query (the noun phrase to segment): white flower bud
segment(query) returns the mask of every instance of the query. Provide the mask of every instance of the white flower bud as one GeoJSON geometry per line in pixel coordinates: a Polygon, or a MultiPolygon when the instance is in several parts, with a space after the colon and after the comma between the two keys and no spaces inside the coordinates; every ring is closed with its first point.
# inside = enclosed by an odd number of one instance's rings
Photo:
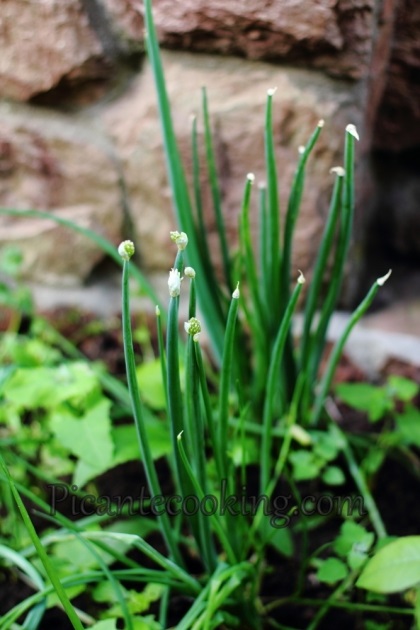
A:
{"type": "Polygon", "coordinates": [[[168,284],[169,293],[171,297],[179,297],[180,293],[181,280],[180,273],[177,269],[172,269],[169,273],[168,284]]]}
{"type": "Polygon", "coordinates": [[[239,299],[240,295],[239,286],[239,281],[236,288],[232,294],[232,298],[235,299],[239,299]]]}
{"type": "Polygon", "coordinates": [[[390,269],[387,274],[382,277],[378,278],[377,281],[376,281],[379,286],[383,286],[385,283],[389,278],[392,272],[392,270],[390,269]]]}
{"type": "Polygon", "coordinates": [[[273,97],[276,91],[277,91],[277,87],[273,88],[271,88],[267,90],[267,95],[272,97],[272,95],[273,97]]]}
{"type": "Polygon", "coordinates": [[[185,249],[188,243],[188,238],[186,233],[184,232],[173,231],[171,232],[170,233],[170,237],[172,241],[176,243],[177,246],[179,251],[181,251],[185,249]]]}
{"type": "Polygon", "coordinates": [[[335,174],[340,177],[344,177],[345,175],[345,170],[344,168],[340,166],[337,166],[330,169],[330,173],[335,174]]]}
{"type": "Polygon", "coordinates": [[[184,328],[187,333],[193,337],[201,332],[201,323],[197,318],[193,317],[188,320],[190,321],[184,323],[184,328]]]}
{"type": "Polygon", "coordinates": [[[353,124],[348,124],[346,128],[346,132],[353,136],[355,139],[359,141],[360,139],[355,125],[353,124]]]}
{"type": "Polygon", "coordinates": [[[323,119],[320,119],[317,126],[320,128],[323,128],[325,123],[323,119]]]}
{"type": "Polygon", "coordinates": [[[297,279],[297,283],[302,284],[304,284],[306,280],[301,270],[297,270],[299,271],[299,275],[297,279]]]}
{"type": "Polygon", "coordinates": [[[129,261],[135,251],[135,247],[133,242],[129,240],[126,240],[121,243],[118,248],[118,252],[122,259],[126,261],[129,261]]]}
{"type": "Polygon", "coordinates": [[[184,271],[184,275],[187,277],[192,279],[195,278],[196,274],[195,270],[191,267],[185,267],[184,271]]]}

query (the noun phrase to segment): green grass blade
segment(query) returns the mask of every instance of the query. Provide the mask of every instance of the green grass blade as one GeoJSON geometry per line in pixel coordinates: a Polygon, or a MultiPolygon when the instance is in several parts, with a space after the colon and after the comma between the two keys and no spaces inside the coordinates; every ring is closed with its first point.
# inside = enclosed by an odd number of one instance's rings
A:
{"type": "Polygon", "coordinates": [[[239,301],[239,289],[237,288],[233,293],[226,326],[226,331],[224,337],[224,344],[223,357],[221,371],[219,397],[219,421],[218,442],[217,447],[220,454],[220,459],[222,466],[222,473],[224,478],[228,478],[228,429],[229,407],[229,393],[232,379],[233,355],[235,336],[235,331],[239,301]]]}
{"type": "MultiPolygon", "coordinates": [[[[122,289],[122,309],[124,350],[127,376],[132,408],[141,455],[148,483],[152,496],[157,496],[162,494],[151,452],[148,440],[144,418],[144,413],[139,391],[136,370],[132,336],[130,311],[129,292],[129,261],[124,259],[122,289]]],[[[178,564],[182,565],[182,560],[167,513],[163,512],[159,517],[159,522],[166,544],[171,555],[178,564]]]]}
{"type": "Polygon", "coordinates": [[[305,178],[305,171],[308,158],[318,139],[324,122],[320,121],[300,156],[298,164],[292,184],[291,189],[285,223],[283,245],[282,271],[281,288],[281,301],[285,306],[288,302],[290,291],[292,250],[294,230],[299,213],[303,193],[305,178]]]}
{"type": "Polygon", "coordinates": [[[61,583],[59,578],[55,571],[54,567],[41,543],[37,533],[34,527],[24,504],[23,503],[19,493],[16,488],[2,457],[0,455],[0,464],[7,479],[17,505],[29,535],[41,561],[67,616],[74,630],[85,630],[61,583]]]}
{"type": "Polygon", "coordinates": [[[335,230],[341,204],[341,200],[344,170],[340,168],[335,169],[336,177],[327,221],[321,241],[320,249],[315,264],[312,280],[308,289],[305,306],[304,317],[304,323],[301,342],[300,370],[304,370],[308,359],[309,343],[309,338],[317,303],[320,298],[320,292],[329,256],[331,252],[332,248],[335,230]]]}
{"type": "Polygon", "coordinates": [[[221,253],[226,284],[229,291],[232,292],[232,287],[231,266],[227,243],[226,233],[221,206],[221,196],[217,173],[210,123],[208,108],[207,95],[205,88],[202,88],[202,103],[205,133],[205,138],[207,165],[213,201],[213,204],[219,240],[221,253]]]}
{"type": "MultiPolygon", "coordinates": [[[[124,591],[122,586],[118,580],[114,576],[101,556],[93,547],[77,530],[73,529],[72,534],[85,548],[89,554],[93,556],[98,565],[113,588],[115,596],[120,606],[125,625],[125,630],[133,630],[133,624],[127,603],[124,596],[124,591]]],[[[46,520],[55,524],[59,523],[58,519],[54,518],[53,516],[35,511],[36,514],[46,520]]]]}
{"type": "MultiPolygon", "coordinates": [[[[0,556],[19,568],[25,573],[32,582],[34,586],[41,590],[45,589],[45,584],[43,579],[39,573],[35,568],[25,557],[13,550],[5,546],[0,544],[0,556]]],[[[38,628],[46,609],[46,597],[44,600],[35,605],[33,609],[28,614],[23,624],[23,628],[30,630],[38,628]]]]}
{"type": "Polygon", "coordinates": [[[261,494],[265,493],[269,483],[271,463],[272,429],[275,397],[278,391],[278,378],[284,349],[289,332],[292,318],[304,281],[302,273],[298,279],[296,286],[287,306],[286,312],[283,317],[277,334],[272,353],[268,375],[267,384],[267,390],[263,415],[263,431],[261,449],[260,472],[261,476],[260,483],[261,494]]]}
{"type": "Polygon", "coordinates": [[[323,376],[319,385],[319,389],[315,401],[311,416],[311,425],[317,425],[320,416],[328,393],[330,389],[333,377],[346,342],[352,330],[356,324],[361,318],[370,306],[374,299],[378,290],[386,281],[389,277],[391,270],[385,276],[376,280],[364,299],[353,313],[348,322],[340,338],[335,345],[333,350],[330,356],[323,376]]]}
{"type": "Polygon", "coordinates": [[[207,429],[209,433],[210,441],[215,459],[217,471],[218,471],[219,480],[222,480],[222,465],[220,459],[220,453],[218,447],[218,441],[217,432],[214,420],[212,406],[208,389],[201,349],[199,342],[195,343],[195,350],[199,376],[200,380],[200,385],[205,412],[207,429]]]}
{"type": "Polygon", "coordinates": [[[256,266],[255,257],[252,245],[252,239],[249,212],[252,186],[254,179],[254,174],[248,174],[245,186],[239,223],[240,227],[239,232],[243,266],[250,293],[251,300],[253,307],[253,316],[256,317],[258,325],[264,328],[266,327],[265,318],[260,296],[260,290],[256,266]]]}
{"type": "Polygon", "coordinates": [[[280,288],[279,284],[280,276],[280,263],[281,259],[280,244],[280,213],[278,187],[278,179],[273,132],[272,107],[272,100],[276,89],[270,89],[267,93],[267,99],[265,119],[265,155],[267,179],[267,228],[265,232],[267,239],[265,246],[265,250],[267,254],[267,275],[265,279],[265,300],[267,304],[271,304],[272,322],[272,329],[275,325],[274,322],[278,321],[278,317],[280,306],[280,288]]]}
{"type": "MultiPolygon", "coordinates": [[[[208,516],[206,520],[211,520],[215,531],[219,538],[219,539],[228,558],[231,563],[236,563],[236,557],[230,544],[229,539],[219,519],[219,516],[216,511],[214,514],[208,516]]],[[[179,452],[192,486],[200,502],[203,502],[205,495],[203,490],[198,482],[189,462],[182,442],[182,437],[183,431],[177,437],[179,452]]],[[[205,553],[209,555],[209,557],[214,556],[214,552],[210,546],[205,553]]],[[[203,536],[203,544],[209,545],[211,539],[207,539],[203,536]]],[[[203,531],[203,534],[207,533],[203,531]]]]}
{"type": "MultiPolygon", "coordinates": [[[[291,273],[292,249],[294,232],[300,209],[304,186],[306,165],[310,154],[314,147],[322,129],[324,122],[320,121],[304,149],[301,154],[292,184],[291,189],[285,223],[280,284],[280,313],[282,314],[289,300],[290,293],[291,273]]],[[[297,378],[297,368],[293,345],[293,341],[290,333],[286,341],[284,355],[284,371],[285,387],[288,400],[292,400],[297,378]]]]}
{"type": "Polygon", "coordinates": [[[349,248],[353,223],[354,209],[354,140],[359,138],[353,125],[348,125],[346,129],[344,159],[345,171],[342,198],[340,224],[340,231],[331,278],[329,289],[321,310],[318,324],[308,356],[310,356],[310,363],[308,373],[308,384],[313,383],[316,378],[326,341],[327,332],[330,319],[334,311],[342,284],[346,259],[349,248]]]}
{"type": "Polygon", "coordinates": [[[158,43],[155,26],[153,20],[151,0],[144,0],[146,35],[146,46],[154,77],[158,100],[158,104],[162,128],[168,174],[177,218],[181,229],[187,233],[190,240],[188,259],[200,279],[198,287],[198,296],[201,309],[206,318],[206,323],[216,360],[220,362],[222,354],[222,343],[224,328],[222,315],[213,296],[211,280],[206,277],[196,227],[194,223],[192,208],[186,181],[174,132],[158,43]]]}

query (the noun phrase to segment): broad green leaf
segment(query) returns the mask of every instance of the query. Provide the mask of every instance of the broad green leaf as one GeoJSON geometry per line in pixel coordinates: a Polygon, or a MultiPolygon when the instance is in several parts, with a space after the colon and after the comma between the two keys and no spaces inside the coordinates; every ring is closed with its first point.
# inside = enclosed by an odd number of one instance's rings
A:
{"type": "Polygon", "coordinates": [[[338,485],[342,485],[345,481],[345,476],[343,472],[339,467],[335,466],[329,466],[322,472],[322,478],[323,482],[329,485],[337,486],[338,485]]]}
{"type": "Polygon", "coordinates": [[[356,584],[358,587],[380,593],[390,593],[399,592],[415,586],[420,583],[420,536],[409,536],[402,537],[390,543],[378,551],[374,557],[368,562],[356,584]]]}
{"type": "MultiPolygon", "coordinates": [[[[264,544],[272,546],[274,548],[280,553],[289,558],[293,556],[294,548],[293,539],[291,535],[290,528],[286,526],[276,527],[275,524],[278,523],[286,525],[287,524],[282,517],[287,517],[288,508],[284,510],[278,510],[278,516],[275,514],[265,516],[261,521],[260,529],[261,535],[264,541],[264,544]],[[276,522],[272,522],[274,518],[276,522]]],[[[273,511],[275,511],[275,507],[273,504],[273,511]]]]}
{"type": "Polygon", "coordinates": [[[406,443],[420,447],[420,411],[411,405],[406,407],[403,413],[397,415],[396,420],[397,429],[406,443]]]}
{"type": "Polygon", "coordinates": [[[341,581],[348,575],[348,570],[345,564],[340,560],[336,558],[330,558],[323,562],[318,571],[317,576],[320,582],[324,582],[328,584],[334,584],[339,581],[341,581]]]}
{"type": "Polygon", "coordinates": [[[376,421],[382,418],[386,413],[394,408],[393,402],[384,388],[379,387],[365,383],[342,383],[337,385],[335,390],[338,397],[345,403],[351,407],[367,413],[371,421],[376,421]]]}
{"type": "MultiPolygon", "coordinates": [[[[112,428],[112,436],[115,447],[115,454],[113,460],[113,465],[120,464],[132,460],[141,459],[136,429],[134,425],[122,425],[112,428]]],[[[162,421],[152,417],[146,420],[147,430],[148,437],[153,459],[157,459],[164,456],[170,452],[172,447],[168,430],[166,424],[162,421]]]]}
{"type": "Polygon", "coordinates": [[[50,426],[59,442],[73,454],[83,461],[82,471],[79,470],[76,476],[79,485],[86,480],[107,470],[112,466],[114,446],[111,431],[111,423],[109,414],[111,402],[103,398],[96,406],[92,408],[82,417],[77,417],[65,410],[53,413],[50,419],[50,426]]]}
{"type": "Polygon", "coordinates": [[[311,451],[298,450],[290,454],[289,458],[293,466],[293,478],[297,481],[302,481],[316,478],[319,475],[322,465],[311,451]]]}
{"type": "Polygon", "coordinates": [[[388,378],[388,384],[391,389],[393,396],[400,400],[407,402],[411,400],[418,394],[420,389],[419,385],[415,382],[411,380],[397,375],[393,375],[388,378]]]}
{"type": "Polygon", "coordinates": [[[51,409],[58,406],[61,402],[68,401],[76,405],[83,404],[86,408],[86,401],[92,394],[99,393],[98,378],[87,363],[81,362],[63,364],[57,367],[42,367],[20,368],[10,377],[4,385],[3,393],[6,399],[14,404],[17,409],[34,409],[38,408],[51,409]]]}
{"type": "Polygon", "coordinates": [[[92,626],[90,626],[90,630],[117,630],[117,619],[107,619],[109,620],[104,620],[97,623],[92,626]]]}
{"type": "Polygon", "coordinates": [[[137,367],[136,372],[141,396],[144,402],[153,409],[160,410],[164,410],[166,406],[165,393],[162,381],[162,377],[160,359],[155,359],[157,360],[149,361],[137,367]]]}
{"type": "Polygon", "coordinates": [[[337,554],[343,557],[348,556],[353,549],[358,548],[365,551],[368,551],[374,542],[374,536],[372,532],[367,532],[365,528],[359,524],[349,520],[344,522],[341,527],[339,536],[336,539],[333,544],[333,548],[337,554]]]}

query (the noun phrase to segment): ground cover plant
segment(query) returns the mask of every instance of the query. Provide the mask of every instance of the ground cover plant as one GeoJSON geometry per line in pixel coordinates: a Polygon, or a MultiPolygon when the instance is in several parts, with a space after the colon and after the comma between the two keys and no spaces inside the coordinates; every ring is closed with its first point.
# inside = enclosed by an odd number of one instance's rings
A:
{"type": "MultiPolygon", "coordinates": [[[[356,436],[343,424],[330,396],[335,372],[348,336],[390,274],[379,277],[354,313],[323,367],[329,321],[338,302],[350,242],[354,207],[354,157],[357,129],[350,123],[344,133],[343,167],[334,167],[331,203],[312,279],[307,289],[301,271],[293,278],[291,258],[294,232],[311,152],[324,126],[321,120],[300,154],[283,227],[280,223],[272,118],[275,90],[268,89],[264,124],[267,186],[259,190],[259,231],[257,240],[250,228],[251,205],[255,200],[252,174],[244,177],[244,194],[238,229],[240,247],[232,253],[226,234],[212,143],[210,115],[205,90],[203,96],[206,161],[212,191],[224,278],[220,282],[211,261],[202,212],[197,121],[192,124],[193,186],[190,194],[173,130],[150,0],[145,1],[147,51],[154,74],[177,225],[168,237],[175,252],[168,278],[169,305],[158,304],[152,337],[133,326],[130,308],[130,273],[157,304],[155,293],[132,261],[136,246],[128,239],[117,247],[91,232],[66,221],[67,228],[80,230],[110,254],[122,267],[122,337],[126,382],[109,373],[103,363],[88,361],[71,341],[33,311],[30,295],[19,283],[2,285],[2,295],[12,312],[2,336],[0,387],[2,522],[0,552],[5,586],[12,580],[19,594],[1,612],[1,629],[60,627],[50,615],[55,608],[62,609],[70,627],[100,630],[157,628],[319,628],[340,625],[373,629],[416,627],[420,616],[420,535],[390,536],[371,488],[376,474],[387,458],[398,452],[414,470],[419,445],[416,383],[393,377],[383,386],[341,384],[334,389],[335,399],[366,412],[380,427],[380,435],[356,436]],[[118,468],[131,462],[135,489],[113,490],[118,468]],[[303,303],[304,329],[297,343],[292,336],[293,314],[303,303]],[[188,300],[188,321],[179,322],[179,300],[188,300]]],[[[10,250],[2,265],[18,278],[19,254],[10,250]]],[[[52,217],[47,212],[1,210],[10,214],[52,217]]]]}

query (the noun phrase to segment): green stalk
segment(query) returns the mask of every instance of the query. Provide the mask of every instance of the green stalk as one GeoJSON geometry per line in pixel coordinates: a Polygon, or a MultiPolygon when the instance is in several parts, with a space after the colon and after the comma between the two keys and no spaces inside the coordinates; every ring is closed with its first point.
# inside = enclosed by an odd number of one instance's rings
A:
{"type": "Polygon", "coordinates": [[[228,315],[224,340],[223,356],[222,363],[220,381],[219,404],[219,427],[217,448],[219,451],[222,468],[222,476],[227,478],[228,474],[228,429],[229,407],[229,394],[232,375],[233,353],[236,323],[239,301],[239,289],[237,288],[233,293],[228,315]]]}
{"type": "Polygon", "coordinates": [[[208,389],[206,376],[200,344],[195,342],[195,348],[196,358],[200,382],[200,386],[203,400],[207,427],[209,434],[215,460],[217,472],[220,480],[222,479],[222,467],[218,445],[217,430],[214,421],[212,406],[208,389]]]}
{"type": "Polygon", "coordinates": [[[167,410],[169,403],[168,400],[168,393],[167,374],[166,357],[165,346],[164,342],[160,309],[156,305],[156,321],[157,327],[158,345],[160,361],[162,381],[164,389],[165,399],[165,404],[167,410]]]}
{"type": "Polygon", "coordinates": [[[271,327],[277,319],[280,307],[279,280],[281,255],[280,254],[280,221],[279,216],[280,212],[279,205],[277,166],[275,152],[273,132],[272,109],[272,98],[276,89],[270,89],[267,93],[267,99],[265,119],[265,155],[267,178],[267,220],[266,224],[267,228],[265,232],[267,239],[265,246],[267,254],[267,274],[265,277],[265,302],[271,305],[271,327]]]}
{"type": "MultiPolygon", "coordinates": [[[[39,573],[29,561],[19,553],[5,546],[0,544],[0,556],[20,569],[25,574],[26,574],[34,586],[40,590],[45,589],[45,584],[43,579],[39,573]]],[[[23,624],[23,628],[38,628],[46,609],[47,600],[45,599],[37,604],[28,614],[23,624]]]]}
{"type": "Polygon", "coordinates": [[[320,249],[316,261],[312,280],[309,287],[305,304],[304,321],[301,343],[301,350],[300,369],[305,370],[307,362],[309,347],[309,339],[311,331],[313,319],[317,304],[320,298],[320,292],[329,256],[331,252],[341,201],[344,169],[335,169],[336,177],[327,221],[321,241],[320,249]]]}
{"type": "Polygon", "coordinates": [[[251,192],[254,179],[254,174],[248,174],[247,177],[243,196],[242,207],[240,217],[240,241],[244,268],[246,277],[248,281],[252,304],[253,304],[254,315],[257,319],[260,326],[265,327],[265,319],[260,297],[260,290],[257,273],[254,254],[252,246],[251,231],[249,213],[251,192]]]}
{"type": "MultiPolygon", "coordinates": [[[[305,175],[307,160],[317,141],[325,121],[320,121],[300,156],[299,161],[292,184],[286,216],[283,245],[283,252],[280,283],[280,313],[284,313],[285,305],[289,302],[291,275],[291,266],[293,239],[296,222],[299,214],[305,179],[305,175]]],[[[288,400],[292,399],[297,377],[297,369],[293,346],[293,341],[290,333],[286,340],[284,355],[284,375],[286,386],[288,400]]]]}
{"type": "Polygon", "coordinates": [[[154,77],[158,100],[168,174],[176,213],[180,227],[188,234],[190,241],[188,257],[191,265],[202,280],[198,289],[198,296],[201,308],[206,318],[206,323],[216,360],[220,362],[222,354],[222,343],[224,328],[223,316],[214,297],[214,286],[211,279],[206,276],[202,255],[193,216],[192,208],[185,176],[174,132],[157,37],[155,26],[153,20],[151,0],[144,0],[144,12],[146,32],[146,46],[154,77]]]}
{"type": "Polygon", "coordinates": [[[40,540],[34,527],[24,504],[16,488],[8,470],[2,457],[0,455],[0,463],[9,485],[29,535],[41,561],[67,616],[74,629],[75,630],[85,630],[61,583],[53,565],[50,560],[40,540]]]}
{"type": "Polygon", "coordinates": [[[266,286],[266,282],[269,277],[268,242],[269,244],[267,207],[267,192],[265,184],[259,184],[259,197],[258,206],[259,214],[258,218],[259,226],[259,263],[260,275],[259,279],[260,295],[260,299],[263,306],[266,318],[269,319],[269,304],[267,303],[268,287],[266,286]]]}
{"type": "Polygon", "coordinates": [[[232,291],[231,265],[227,243],[226,232],[221,207],[221,196],[217,173],[209,116],[206,90],[202,87],[202,103],[205,133],[205,140],[207,164],[209,178],[212,194],[214,210],[219,239],[226,285],[229,291],[232,291]]]}
{"type": "Polygon", "coordinates": [[[348,125],[346,129],[344,160],[344,185],[342,191],[342,207],[340,225],[340,231],[335,260],[331,276],[330,286],[322,307],[318,325],[314,338],[312,348],[309,352],[310,362],[308,373],[308,383],[314,382],[316,378],[325,345],[329,322],[337,302],[343,279],[345,264],[349,248],[353,224],[354,208],[354,140],[359,138],[353,125],[348,125]]]}
{"type": "MultiPolygon", "coordinates": [[[[179,353],[178,315],[179,309],[179,294],[171,296],[168,311],[167,338],[167,373],[168,395],[168,411],[170,423],[172,444],[175,463],[175,474],[178,488],[182,496],[186,496],[186,490],[187,486],[184,473],[177,446],[177,435],[184,429],[183,406],[183,401],[180,380],[179,353]]],[[[183,267],[183,251],[178,251],[174,266],[174,270],[181,274],[183,267]]]]}
{"type": "MultiPolygon", "coordinates": [[[[207,492],[206,488],[205,451],[205,436],[199,395],[200,379],[196,362],[195,342],[192,335],[188,335],[187,346],[186,379],[186,428],[190,434],[189,439],[191,468],[198,484],[205,495],[207,492]]],[[[197,515],[191,518],[191,525],[201,552],[204,563],[208,572],[214,571],[217,561],[209,524],[209,518],[199,510],[197,515]]]]}
{"type": "MultiPolygon", "coordinates": [[[[144,414],[139,392],[136,370],[131,327],[129,296],[129,261],[124,259],[122,289],[122,306],[123,340],[127,377],[133,412],[140,450],[145,471],[150,491],[154,497],[162,494],[148,440],[144,418],[144,414]]],[[[169,551],[171,555],[178,564],[182,566],[182,559],[174,537],[174,533],[170,521],[166,512],[163,512],[158,521],[164,538],[169,551]]],[[[170,385],[168,380],[168,387],[170,392],[170,385]]]]}
{"type": "MultiPolygon", "coordinates": [[[[120,606],[125,625],[125,630],[133,630],[133,624],[132,619],[125,597],[123,588],[120,582],[116,580],[103,558],[103,556],[86,541],[81,533],[80,533],[75,529],[73,529],[73,536],[83,545],[96,561],[103,572],[106,578],[113,588],[115,596],[120,606]]],[[[59,523],[59,520],[48,514],[44,514],[36,511],[36,514],[45,520],[55,524],[59,523]]]]}
{"type": "MultiPolygon", "coordinates": [[[[201,185],[200,180],[200,165],[197,128],[197,117],[194,115],[192,119],[192,134],[191,138],[192,150],[193,176],[193,181],[194,197],[197,220],[198,233],[200,240],[200,245],[203,251],[203,262],[210,262],[211,260],[207,237],[207,231],[204,220],[201,185]]],[[[213,266],[209,264],[206,271],[213,270],[213,266]]]]}
{"type": "Polygon", "coordinates": [[[373,284],[367,295],[351,316],[346,326],[342,335],[335,345],[330,357],[319,387],[312,412],[310,418],[310,422],[313,426],[317,424],[324,405],[325,400],[330,389],[333,377],[343,350],[345,344],[352,330],[356,324],[361,318],[370,306],[373,301],[380,286],[384,284],[391,274],[391,270],[386,275],[376,280],[373,284]]]}
{"type": "Polygon", "coordinates": [[[297,168],[293,179],[286,217],[283,244],[282,275],[281,286],[282,294],[282,304],[287,304],[290,291],[289,287],[291,274],[291,261],[293,240],[293,236],[297,219],[299,214],[305,179],[305,171],[308,158],[316,143],[319,137],[324,121],[320,121],[300,156],[297,168]]]}
{"type": "Polygon", "coordinates": [[[359,466],[358,466],[347,438],[347,437],[336,424],[334,426],[341,438],[343,452],[348,464],[349,470],[359,490],[362,494],[364,499],[364,503],[367,509],[372,524],[379,539],[386,538],[387,534],[382,518],[371,493],[363,473],[359,466]]]}
{"type": "Polygon", "coordinates": [[[301,274],[298,279],[297,283],[288,304],[280,325],[273,348],[267,380],[267,390],[263,414],[263,432],[262,437],[260,466],[261,474],[260,486],[261,494],[264,494],[269,482],[271,463],[272,431],[275,398],[278,391],[278,385],[280,366],[287,337],[289,332],[292,316],[304,283],[304,276],[301,274]]]}
{"type": "MultiPolygon", "coordinates": [[[[179,452],[188,476],[198,498],[201,503],[206,495],[198,482],[189,462],[182,442],[182,431],[177,437],[179,452]]],[[[207,519],[210,519],[229,560],[232,564],[236,564],[237,560],[224,529],[219,520],[219,517],[216,512],[213,514],[208,516],[207,519]]],[[[205,551],[206,555],[210,558],[215,555],[210,542],[210,538],[206,539],[204,535],[202,539],[203,544],[207,547],[205,551]]]]}

